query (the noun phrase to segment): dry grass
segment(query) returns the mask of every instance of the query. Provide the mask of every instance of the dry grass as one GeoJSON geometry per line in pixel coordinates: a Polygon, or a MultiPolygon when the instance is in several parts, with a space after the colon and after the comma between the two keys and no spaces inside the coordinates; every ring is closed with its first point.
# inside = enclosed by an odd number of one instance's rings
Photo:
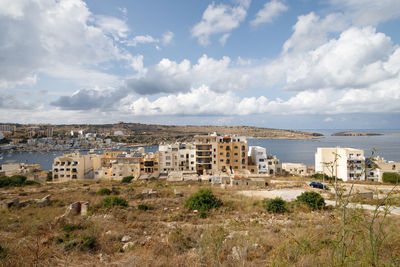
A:
{"type": "MultiPolygon", "coordinates": [[[[120,266],[291,266],[337,266],[336,256],[338,235],[340,231],[340,213],[333,209],[315,212],[289,204],[289,213],[278,215],[269,214],[252,199],[235,193],[239,189],[212,187],[213,191],[225,204],[217,210],[212,210],[207,218],[201,219],[198,214],[184,209],[183,202],[200,188],[209,188],[208,184],[168,184],[164,182],[134,183],[129,185],[104,181],[99,183],[93,182],[48,185],[39,187],[14,188],[3,190],[2,197],[18,197],[22,200],[43,197],[48,194],[52,194],[51,206],[41,207],[33,205],[21,208],[0,211],[0,245],[4,250],[0,254],[0,266],[31,266],[35,264],[39,266],[99,266],[103,265],[120,266]],[[114,192],[119,191],[119,196],[129,201],[129,208],[102,209],[99,202],[106,197],[95,194],[102,187],[115,188],[114,192]],[[89,216],[71,216],[57,221],[55,218],[63,214],[70,203],[81,200],[90,202],[89,216]],[[152,188],[158,190],[159,198],[140,199],[141,191],[146,188],[152,188]],[[129,235],[134,243],[132,247],[123,252],[121,237],[129,235]],[[176,197],[173,193],[174,187],[183,192],[184,198],[176,197]],[[149,205],[154,209],[144,211],[137,208],[141,204],[149,205]]],[[[350,256],[346,259],[345,266],[370,266],[370,261],[367,224],[371,214],[357,210],[350,210],[348,226],[351,236],[350,256]]],[[[400,221],[395,216],[387,218],[382,231],[387,234],[379,253],[381,266],[398,266],[400,254],[400,221]]]]}

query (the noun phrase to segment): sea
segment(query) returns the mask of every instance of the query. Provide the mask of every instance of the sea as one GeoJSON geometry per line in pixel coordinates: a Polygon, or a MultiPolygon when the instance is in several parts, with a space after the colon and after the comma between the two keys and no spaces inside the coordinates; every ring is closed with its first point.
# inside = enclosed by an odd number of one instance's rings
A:
{"type": "MultiPolygon", "coordinates": [[[[316,132],[325,135],[316,139],[298,139],[292,140],[262,139],[248,138],[248,145],[265,147],[268,154],[275,155],[283,162],[303,163],[307,165],[314,166],[314,156],[318,147],[347,147],[363,149],[366,157],[370,156],[372,151],[376,150],[375,155],[378,155],[388,160],[396,161],[400,162],[400,130],[372,129],[371,130],[343,129],[328,130],[324,129],[314,129],[310,130],[304,129],[300,129],[303,131],[316,132]],[[333,136],[331,134],[343,131],[352,131],[376,133],[383,134],[376,136],[333,136]]],[[[40,163],[43,170],[50,170],[53,162],[54,158],[59,156],[69,151],[52,151],[48,152],[6,152],[0,153],[0,164],[8,162],[40,163]]],[[[146,152],[157,152],[158,146],[144,146],[146,152]]],[[[103,150],[96,150],[95,153],[102,154],[103,150]]],[[[79,151],[85,155],[88,151],[79,151]]]]}

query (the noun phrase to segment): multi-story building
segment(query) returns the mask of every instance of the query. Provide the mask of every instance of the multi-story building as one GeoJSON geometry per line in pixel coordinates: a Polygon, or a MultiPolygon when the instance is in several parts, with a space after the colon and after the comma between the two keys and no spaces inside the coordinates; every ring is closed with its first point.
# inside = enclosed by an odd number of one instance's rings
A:
{"type": "Polygon", "coordinates": [[[252,163],[257,166],[258,172],[259,173],[268,173],[267,157],[267,153],[265,148],[264,147],[256,146],[250,146],[249,149],[249,155],[251,158],[252,163]]]}
{"type": "Polygon", "coordinates": [[[197,173],[201,175],[206,174],[212,174],[218,171],[217,152],[217,133],[205,135],[195,135],[196,159],[196,169],[197,173]]]}
{"type": "Polygon", "coordinates": [[[217,152],[218,170],[223,172],[232,173],[230,174],[237,173],[248,172],[248,147],[246,138],[238,135],[228,135],[224,136],[217,136],[217,152]]]}
{"type": "Polygon", "coordinates": [[[285,162],[283,163],[282,164],[282,170],[286,171],[288,174],[302,176],[307,176],[308,174],[306,165],[302,163],[289,163],[285,162]]]}
{"type": "Polygon", "coordinates": [[[94,178],[94,170],[99,168],[101,165],[101,156],[96,154],[89,153],[88,155],[82,155],[78,153],[69,153],[59,157],[55,157],[52,169],[53,181],[60,181],[60,182],[73,180],[92,179],[94,178]]]}
{"type": "Polygon", "coordinates": [[[189,144],[181,143],[177,143],[173,144],[159,144],[159,153],[160,173],[166,174],[172,171],[196,171],[196,146],[193,144],[187,143],[189,144]]]}
{"type": "Polygon", "coordinates": [[[271,175],[277,175],[281,174],[281,171],[282,167],[280,163],[280,161],[276,156],[268,155],[266,160],[268,168],[268,174],[271,175]]]}
{"type": "Polygon", "coordinates": [[[365,159],[363,150],[351,148],[339,148],[341,147],[332,148],[326,147],[328,148],[317,148],[317,151],[315,155],[315,173],[322,173],[331,176],[335,176],[344,181],[353,180],[365,180],[365,171],[363,167],[365,159]]]}
{"type": "Polygon", "coordinates": [[[138,177],[142,179],[153,178],[158,178],[160,173],[159,166],[159,152],[155,152],[155,153],[150,152],[143,155],[140,159],[140,177],[138,177]]]}
{"type": "Polygon", "coordinates": [[[383,158],[378,156],[373,159],[367,159],[366,162],[367,167],[366,174],[366,179],[370,181],[373,181],[382,182],[382,179],[383,173],[399,173],[400,175],[400,162],[388,161],[383,158]]]}

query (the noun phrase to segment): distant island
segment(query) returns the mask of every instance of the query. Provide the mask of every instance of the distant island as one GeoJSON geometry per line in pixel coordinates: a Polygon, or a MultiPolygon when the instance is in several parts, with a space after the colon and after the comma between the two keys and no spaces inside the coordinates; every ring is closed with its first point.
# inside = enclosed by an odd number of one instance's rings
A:
{"type": "Polygon", "coordinates": [[[331,135],[334,136],[378,136],[383,134],[377,133],[371,133],[361,132],[349,131],[345,131],[343,132],[338,132],[331,135]]]}

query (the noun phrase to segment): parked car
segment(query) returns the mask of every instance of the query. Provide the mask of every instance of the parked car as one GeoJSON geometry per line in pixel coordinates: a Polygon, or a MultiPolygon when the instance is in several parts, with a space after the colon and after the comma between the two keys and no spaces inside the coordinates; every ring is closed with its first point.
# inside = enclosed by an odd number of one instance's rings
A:
{"type": "Polygon", "coordinates": [[[325,190],[329,190],[329,187],[319,182],[313,181],[311,181],[311,183],[309,185],[314,188],[325,189],[325,190]]]}

